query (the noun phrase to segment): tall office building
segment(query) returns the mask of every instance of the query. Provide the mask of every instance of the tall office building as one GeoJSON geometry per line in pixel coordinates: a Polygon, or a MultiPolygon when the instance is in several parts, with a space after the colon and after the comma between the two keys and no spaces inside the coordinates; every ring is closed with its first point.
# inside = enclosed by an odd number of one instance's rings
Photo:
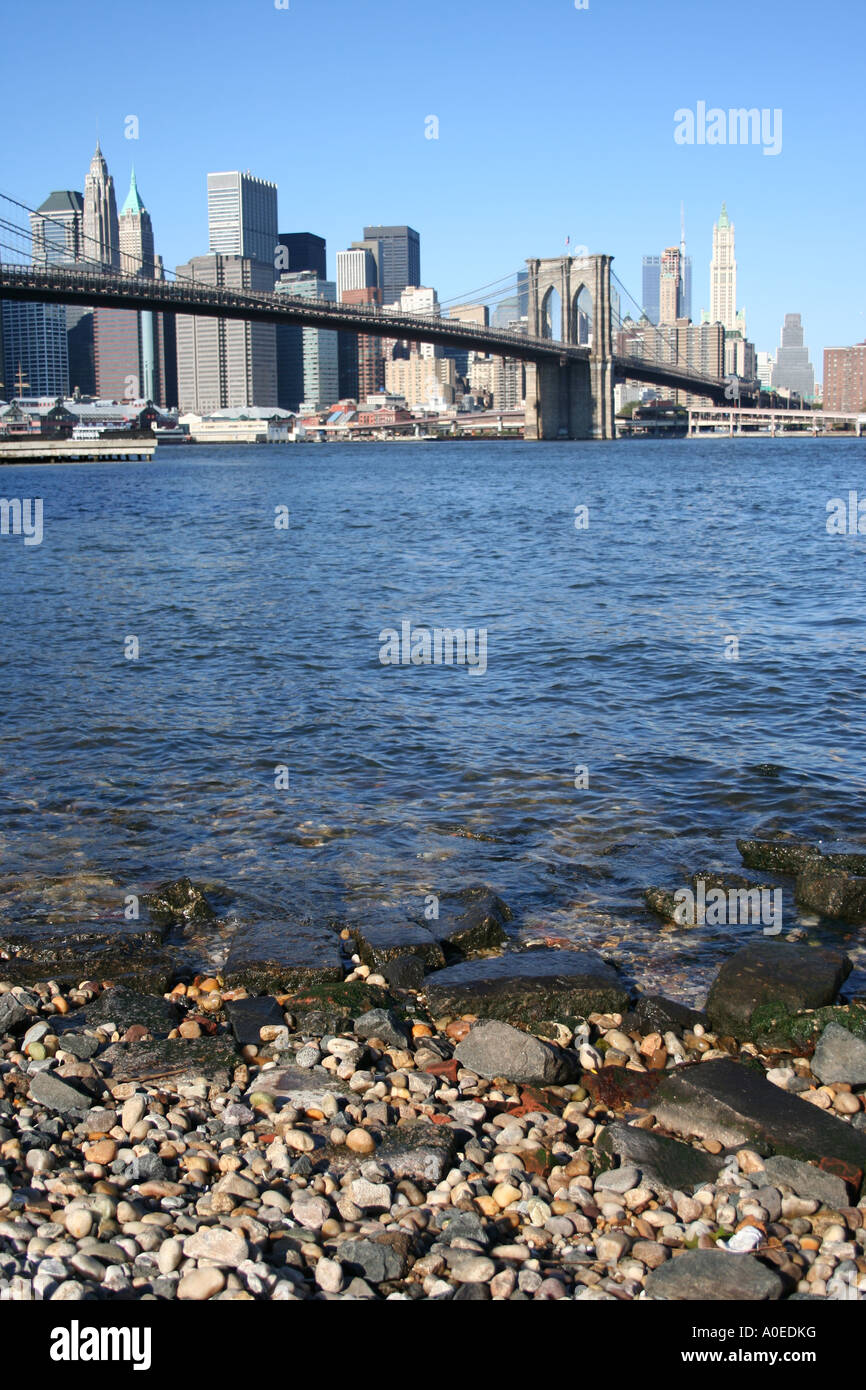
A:
{"type": "MultiPolygon", "coordinates": [[[[642,258],[642,311],[653,325],[660,323],[661,303],[661,278],[663,257],[659,255],[647,255],[642,258]]],[[[692,319],[692,256],[683,257],[680,248],[673,248],[678,250],[680,267],[680,289],[676,317],[692,319]]]]}
{"type": "Polygon", "coordinates": [[[771,378],[771,387],[776,390],[785,389],[796,392],[805,399],[812,399],[815,389],[814,370],[809,358],[808,348],[804,344],[804,332],[800,314],[786,314],[771,378]]]}
{"type": "Polygon", "coordinates": [[[383,306],[395,303],[406,286],[418,286],[421,280],[420,269],[420,237],[418,232],[407,226],[369,226],[364,228],[364,241],[371,243],[380,242],[380,257],[378,267],[378,282],[382,295],[383,306]]]}
{"type": "Polygon", "coordinates": [[[336,278],[338,301],[342,303],[344,291],[377,287],[377,269],[374,255],[369,247],[355,246],[350,249],[338,252],[336,259],[336,278]]]}
{"type": "Polygon", "coordinates": [[[307,232],[279,233],[277,240],[277,256],[275,264],[277,273],[296,273],[302,271],[313,271],[322,280],[327,279],[326,260],[326,239],[317,235],[307,232]],[[284,253],[280,256],[280,247],[284,253]]]}
{"type": "Polygon", "coordinates": [[[823,390],[823,405],[825,410],[859,413],[866,411],[866,340],[851,347],[834,347],[824,349],[823,390]]]}
{"type": "Polygon", "coordinates": [[[83,205],[83,225],[84,237],[83,258],[91,262],[98,262],[110,270],[119,270],[119,230],[113,179],[108,172],[98,141],[85,182],[83,205]]]}
{"type": "MultiPolygon", "coordinates": [[[[338,333],[333,330],[304,326],[288,329],[279,369],[279,386],[280,406],[295,411],[302,402],[318,410],[340,399],[338,333]]],[[[297,298],[321,299],[336,303],[336,286],[334,282],[321,280],[312,270],[281,275],[275,291],[297,298]]]]}
{"type": "Polygon", "coordinates": [[[67,331],[65,308],[62,304],[50,304],[4,301],[2,317],[3,354],[6,378],[4,395],[7,400],[21,396],[38,396],[55,397],[68,395],[69,388],[67,331]]]}
{"type": "Polygon", "coordinates": [[[661,257],[659,283],[659,324],[674,324],[682,316],[679,311],[681,302],[681,272],[680,249],[676,246],[665,248],[661,257]]]}
{"type": "MultiPolygon", "coordinates": [[[[274,324],[179,315],[176,320],[178,403],[181,410],[205,414],[221,409],[277,405],[276,333],[274,324]]],[[[212,253],[194,259],[176,268],[178,277],[216,287],[237,290],[270,291],[273,287],[273,267],[248,257],[212,253]]]]}
{"type": "Polygon", "coordinates": [[[212,253],[253,259],[270,266],[273,274],[278,242],[277,185],[252,176],[249,172],[233,171],[207,173],[209,248],[212,253]]]}
{"type": "MultiPolygon", "coordinates": [[[[385,355],[381,338],[365,334],[353,335],[340,333],[339,338],[348,337],[356,340],[356,369],[355,390],[344,393],[341,384],[339,397],[355,399],[362,403],[369,396],[385,388],[385,355]]],[[[376,304],[380,303],[378,287],[370,286],[365,288],[344,289],[340,301],[349,304],[376,304]]]]}
{"type": "Polygon", "coordinates": [[[32,241],[32,259],[34,266],[59,265],[70,265],[83,258],[84,204],[82,194],[72,190],[53,191],[34,213],[30,214],[32,241]]]}
{"type": "Polygon", "coordinates": [[[129,192],[120,214],[119,225],[120,267],[123,274],[154,278],[155,268],[154,236],[151,218],[141,199],[133,167],[129,192]]]}
{"type": "Polygon", "coordinates": [[[720,218],[713,228],[713,249],[710,272],[710,301],[709,322],[722,324],[726,331],[742,330],[745,336],[744,325],[738,322],[737,305],[737,265],[735,255],[735,225],[729,220],[726,205],[723,201],[720,218]]]}

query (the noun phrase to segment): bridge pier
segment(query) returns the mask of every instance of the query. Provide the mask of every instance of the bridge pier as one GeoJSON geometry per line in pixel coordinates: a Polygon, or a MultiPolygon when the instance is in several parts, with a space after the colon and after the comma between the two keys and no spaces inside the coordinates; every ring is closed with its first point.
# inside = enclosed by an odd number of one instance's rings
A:
{"type": "Polygon", "coordinates": [[[615,439],[614,364],[610,304],[610,255],[595,255],[582,258],[563,257],[529,261],[528,332],[534,337],[557,336],[564,346],[587,348],[587,356],[583,360],[565,357],[527,362],[525,439],[615,439]],[[548,306],[554,291],[559,297],[561,316],[558,334],[548,306]],[[587,340],[586,313],[579,296],[586,290],[592,302],[591,327],[587,340]]]}

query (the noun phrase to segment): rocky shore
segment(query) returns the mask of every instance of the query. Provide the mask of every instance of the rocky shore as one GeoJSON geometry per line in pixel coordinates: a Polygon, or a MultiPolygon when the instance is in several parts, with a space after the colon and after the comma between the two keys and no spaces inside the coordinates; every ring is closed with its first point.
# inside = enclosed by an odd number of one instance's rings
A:
{"type": "MultiPolygon", "coordinates": [[[[853,1299],[866,1297],[866,1002],[841,995],[852,965],[843,952],[797,941],[758,938],[723,961],[701,1012],[660,996],[634,996],[610,961],[591,951],[545,946],[508,950],[508,907],[483,887],[442,898],[436,921],[360,917],[317,930],[302,921],[234,934],[220,970],[173,981],[171,933],[217,919],[206,892],[184,879],[152,894],[148,924],[123,931],[6,933],[0,946],[0,1299],[317,1300],[344,1299],[604,1300],[853,1299]]],[[[861,864],[815,864],[815,850],[799,860],[786,842],[749,852],[762,872],[806,874],[802,890],[840,914],[858,912],[861,864]]]]}

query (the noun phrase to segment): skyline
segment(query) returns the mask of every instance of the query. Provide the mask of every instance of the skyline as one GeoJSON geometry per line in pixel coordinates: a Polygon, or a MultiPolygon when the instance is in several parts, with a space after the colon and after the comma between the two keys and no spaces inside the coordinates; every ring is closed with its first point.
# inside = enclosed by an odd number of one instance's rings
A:
{"type": "MultiPolygon", "coordinates": [[[[434,25],[388,0],[376,0],[376,25],[358,25],[351,45],[320,34],[322,7],[295,0],[288,11],[214,0],[206,33],[186,14],[152,0],[152,25],[170,13],[173,44],[160,44],[160,68],[117,63],[117,53],[132,32],[131,16],[97,5],[88,24],[74,31],[50,23],[57,0],[49,0],[43,57],[45,72],[100,69],[99,93],[86,91],[70,110],[67,85],[45,81],[44,98],[32,111],[29,146],[6,153],[3,188],[37,207],[54,188],[79,188],[97,135],[119,188],[126,187],[133,163],[167,268],[207,251],[207,172],[245,168],[280,187],[280,230],[309,230],[327,238],[329,279],[336,275],[336,256],[371,223],[409,223],[422,233],[422,283],[436,287],[443,303],[522,267],[526,256],[563,254],[566,238],[615,255],[614,269],[639,302],[642,257],[679,242],[679,201],[685,202],[687,253],[694,259],[693,319],[708,305],[712,228],[724,200],[737,227],[738,295],[758,350],[775,351],[786,313],[800,312],[816,367],[826,347],[855,343],[865,337],[864,274],[857,235],[865,196],[855,185],[859,131],[852,114],[857,42],[845,43],[830,77],[813,69],[805,3],[768,6],[757,16],[740,0],[733,0],[723,27],[676,0],[662,7],[593,4],[586,10],[548,0],[541,27],[513,0],[477,8],[469,24],[461,7],[444,0],[434,25]],[[784,147],[773,159],[754,146],[678,146],[673,114],[702,100],[724,107],[742,105],[784,111],[784,147]],[[484,52],[469,81],[453,61],[481,31],[484,52]],[[808,206],[810,244],[832,247],[833,255],[805,255],[797,207],[808,206]],[[248,61],[238,66],[232,25],[243,18],[248,61]],[[291,63],[315,37],[325,62],[291,63]],[[635,82],[633,53],[653,66],[651,75],[635,82]],[[833,196],[808,197],[815,177],[833,196]],[[763,42],[773,54],[772,76],[762,62],[763,42]],[[705,42],[705,70],[696,72],[695,56],[705,42]],[[270,108],[260,98],[268,89],[278,94],[270,108]],[[435,113],[438,139],[425,138],[435,113]],[[590,121],[575,120],[574,111],[591,110],[590,121]],[[134,116],[138,139],[125,139],[134,116]],[[576,95],[565,90],[578,72],[576,95]],[[623,25],[632,40],[624,54],[623,25]],[[741,43],[747,14],[749,44],[741,43]]],[[[863,17],[831,0],[821,22],[838,18],[850,38],[866,28],[863,17]]],[[[9,74],[9,97],[24,100],[26,71],[9,74]]],[[[357,14],[342,0],[326,5],[336,21],[357,14]]],[[[24,35],[22,15],[10,16],[10,39],[24,35]]]]}

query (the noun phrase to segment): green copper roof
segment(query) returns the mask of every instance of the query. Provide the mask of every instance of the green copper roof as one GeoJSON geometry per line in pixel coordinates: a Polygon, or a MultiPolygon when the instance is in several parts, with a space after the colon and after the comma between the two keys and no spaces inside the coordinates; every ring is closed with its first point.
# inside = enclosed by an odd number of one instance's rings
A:
{"type": "Polygon", "coordinates": [[[729,224],[729,220],[726,206],[726,202],[723,202],[719,222],[719,227],[727,227],[729,224]]]}
{"type": "Polygon", "coordinates": [[[138,190],[135,177],[134,167],[132,168],[130,189],[125,202],[121,210],[121,215],[128,213],[139,214],[143,213],[145,209],[138,190]]]}

